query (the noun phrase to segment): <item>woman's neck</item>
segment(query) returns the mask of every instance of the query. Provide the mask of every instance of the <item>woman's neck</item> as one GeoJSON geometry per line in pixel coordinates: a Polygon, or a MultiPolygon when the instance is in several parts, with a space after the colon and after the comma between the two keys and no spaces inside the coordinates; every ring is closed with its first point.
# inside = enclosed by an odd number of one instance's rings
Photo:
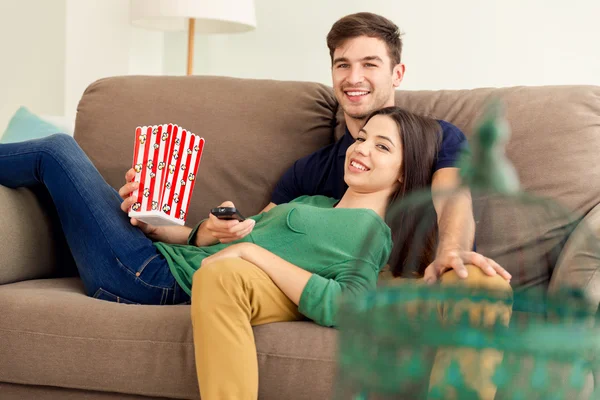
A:
{"type": "Polygon", "coordinates": [[[384,218],[391,194],[387,191],[383,191],[374,193],[359,193],[349,188],[345,193],[341,200],[337,203],[336,208],[364,208],[371,209],[375,212],[382,218],[384,218]]]}

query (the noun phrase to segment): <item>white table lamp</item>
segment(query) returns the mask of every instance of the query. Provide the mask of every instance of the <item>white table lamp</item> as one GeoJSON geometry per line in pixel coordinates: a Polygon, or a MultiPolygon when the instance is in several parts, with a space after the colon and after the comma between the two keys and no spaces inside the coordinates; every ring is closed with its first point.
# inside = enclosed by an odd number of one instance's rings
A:
{"type": "Polygon", "coordinates": [[[167,31],[180,31],[188,29],[188,43],[187,76],[192,74],[193,63],[194,33],[239,33],[251,30],[256,27],[256,21],[254,5],[254,0],[131,0],[131,20],[133,25],[143,28],[167,31]]]}

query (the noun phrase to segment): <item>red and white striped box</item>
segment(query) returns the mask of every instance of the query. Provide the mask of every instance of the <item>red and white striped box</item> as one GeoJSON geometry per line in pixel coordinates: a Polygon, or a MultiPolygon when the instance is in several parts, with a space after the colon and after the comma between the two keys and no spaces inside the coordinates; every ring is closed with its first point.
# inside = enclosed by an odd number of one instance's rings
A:
{"type": "Polygon", "coordinates": [[[194,186],[204,146],[204,139],[193,133],[174,124],[136,127],[133,167],[136,172],[134,181],[140,182],[139,188],[130,195],[137,199],[129,212],[129,216],[150,224],[158,226],[165,225],[184,225],[194,186]]]}

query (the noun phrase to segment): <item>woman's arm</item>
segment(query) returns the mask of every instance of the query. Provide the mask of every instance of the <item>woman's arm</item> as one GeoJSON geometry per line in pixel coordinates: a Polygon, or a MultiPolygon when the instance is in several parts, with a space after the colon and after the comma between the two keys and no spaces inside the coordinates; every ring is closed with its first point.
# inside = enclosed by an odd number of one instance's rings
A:
{"type": "Polygon", "coordinates": [[[299,305],[301,296],[309,280],[313,274],[292,264],[267,250],[256,245],[248,243],[247,250],[242,254],[242,258],[254,264],[263,270],[289,299],[297,305],[299,305]]]}
{"type": "MultiPolygon", "coordinates": [[[[191,231],[191,228],[184,226],[165,226],[157,227],[150,225],[145,225],[145,227],[139,226],[146,235],[146,236],[155,241],[159,241],[164,243],[175,244],[186,244],[188,236],[191,231]]],[[[134,222],[134,226],[136,225],[134,222]]]]}
{"type": "Polygon", "coordinates": [[[376,287],[378,268],[371,263],[361,260],[348,260],[342,261],[336,266],[339,270],[334,280],[314,274],[284,260],[276,255],[252,243],[241,243],[230,246],[203,260],[202,265],[224,258],[231,258],[240,257],[252,263],[266,272],[273,281],[291,301],[297,304],[300,312],[322,326],[335,326],[337,321],[337,311],[340,297],[359,296],[376,287]]]}
{"type": "Polygon", "coordinates": [[[211,256],[207,257],[202,262],[202,266],[223,258],[234,258],[239,257],[254,264],[266,272],[273,281],[291,301],[298,305],[302,294],[307,283],[313,274],[288,262],[276,255],[252,243],[240,243],[228,247],[211,256]]]}

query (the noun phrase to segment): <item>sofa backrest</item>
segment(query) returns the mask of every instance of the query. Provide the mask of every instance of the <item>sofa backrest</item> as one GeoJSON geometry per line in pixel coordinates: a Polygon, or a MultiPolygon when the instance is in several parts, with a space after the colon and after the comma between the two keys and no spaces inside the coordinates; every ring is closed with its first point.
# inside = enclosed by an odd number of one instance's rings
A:
{"type": "Polygon", "coordinates": [[[177,124],[205,138],[206,142],[186,223],[189,227],[208,216],[210,209],[227,200],[232,200],[244,215],[254,215],[270,202],[270,195],[283,172],[297,159],[332,142],[336,101],[329,88],[316,83],[282,82],[267,80],[250,80],[220,77],[151,77],[129,76],[102,79],[90,85],[79,103],[76,121],[75,138],[111,186],[118,188],[123,185],[125,172],[132,167],[135,128],[139,126],[170,123],[177,124]]]}
{"type": "Polygon", "coordinates": [[[553,198],[580,216],[584,215],[600,201],[600,166],[598,152],[600,148],[600,86],[546,86],[539,87],[488,88],[471,90],[398,92],[396,99],[398,105],[419,113],[429,114],[456,124],[469,138],[473,133],[476,123],[490,98],[499,98],[505,106],[506,117],[512,131],[506,154],[517,170],[523,190],[542,196],[553,198]]]}
{"type": "MultiPolygon", "coordinates": [[[[89,86],[79,104],[74,136],[109,183],[117,189],[124,183],[124,173],[131,167],[135,126],[173,122],[204,137],[206,145],[187,222],[189,226],[206,217],[210,209],[225,200],[233,200],[243,213],[250,215],[259,211],[269,202],[271,193],[280,176],[297,159],[333,142],[343,131],[343,117],[330,87],[315,83],[241,79],[220,77],[148,77],[131,76],[102,79],[89,86]]],[[[512,133],[506,153],[517,170],[524,190],[553,199],[581,217],[598,204],[600,197],[600,167],[597,154],[600,147],[600,86],[550,86],[446,91],[397,91],[396,104],[410,110],[454,123],[470,138],[487,101],[498,96],[505,106],[512,133]]],[[[526,285],[537,285],[548,281],[557,251],[565,241],[566,221],[542,216],[534,234],[521,226],[511,204],[496,205],[493,212],[476,212],[478,249],[507,264],[519,259],[530,266],[514,267],[511,272],[519,274],[519,281],[526,285]],[[536,244],[536,250],[523,255],[523,247],[525,243],[536,244]]]]}

